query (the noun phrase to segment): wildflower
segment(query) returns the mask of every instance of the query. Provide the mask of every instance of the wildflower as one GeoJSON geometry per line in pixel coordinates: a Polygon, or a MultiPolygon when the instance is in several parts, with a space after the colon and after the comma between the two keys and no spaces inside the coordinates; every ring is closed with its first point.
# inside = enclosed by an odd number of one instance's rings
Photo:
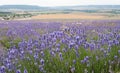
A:
{"type": "Polygon", "coordinates": [[[85,50],[86,49],[90,46],[86,43],[84,45],[85,50]]]}
{"type": "Polygon", "coordinates": [[[42,65],[39,65],[39,70],[42,72],[44,69],[42,65]]]}
{"type": "Polygon", "coordinates": [[[27,69],[24,69],[24,73],[28,73],[27,69]]]}
{"type": "Polygon", "coordinates": [[[76,62],[76,60],[73,60],[74,65],[76,62]]]}
{"type": "Polygon", "coordinates": [[[73,46],[75,44],[71,42],[69,45],[70,50],[73,46]]]}
{"type": "Polygon", "coordinates": [[[60,50],[60,48],[56,48],[56,52],[59,52],[60,50]]]}
{"type": "Polygon", "coordinates": [[[50,54],[53,56],[55,56],[55,53],[52,51],[50,51],[50,54]]]}
{"type": "Polygon", "coordinates": [[[44,52],[42,51],[40,52],[42,56],[44,56],[44,52]]]}
{"type": "Polygon", "coordinates": [[[91,43],[89,47],[90,47],[90,50],[94,50],[95,48],[95,43],[91,43]]]}
{"type": "Polygon", "coordinates": [[[63,59],[61,51],[59,54],[60,60],[64,60],[63,59]]]}
{"type": "Polygon", "coordinates": [[[120,50],[118,50],[119,55],[120,54],[120,50]]]}
{"type": "Polygon", "coordinates": [[[119,57],[115,55],[114,58],[117,59],[119,57]]]}
{"type": "Polygon", "coordinates": [[[35,52],[34,57],[35,60],[38,59],[38,54],[36,53],[35,52]]]}
{"type": "Polygon", "coordinates": [[[64,48],[61,50],[64,52],[66,52],[66,49],[64,48]]]}
{"type": "Polygon", "coordinates": [[[84,62],[84,60],[81,60],[82,65],[84,62]]]}
{"type": "Polygon", "coordinates": [[[73,67],[70,69],[71,73],[74,73],[75,71],[75,67],[73,67]]]}
{"type": "Polygon", "coordinates": [[[108,46],[112,46],[113,45],[113,41],[108,41],[108,46]]]}
{"type": "Polygon", "coordinates": [[[76,36],[76,40],[79,41],[80,37],[78,36],[76,36]]]}
{"type": "Polygon", "coordinates": [[[84,57],[88,60],[89,58],[89,56],[84,57]]]}
{"type": "Polygon", "coordinates": [[[44,59],[41,59],[40,62],[43,66],[44,64],[44,59]]]}
{"type": "Polygon", "coordinates": [[[1,66],[0,68],[0,72],[5,72],[5,68],[6,70],[5,66],[1,66]]]}
{"type": "Polygon", "coordinates": [[[21,70],[19,69],[15,72],[17,73],[21,73],[21,70]]]}
{"type": "Polygon", "coordinates": [[[112,51],[111,50],[111,47],[108,47],[108,52],[112,51]]]}

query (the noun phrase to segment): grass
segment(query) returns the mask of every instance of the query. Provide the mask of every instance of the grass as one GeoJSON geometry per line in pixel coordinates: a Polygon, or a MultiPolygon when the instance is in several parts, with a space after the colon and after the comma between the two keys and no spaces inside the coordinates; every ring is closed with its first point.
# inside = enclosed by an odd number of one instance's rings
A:
{"type": "Polygon", "coordinates": [[[22,40],[20,38],[16,38],[16,39],[12,41],[7,37],[3,37],[2,40],[0,40],[1,45],[7,49],[11,48],[9,47],[15,45],[17,47],[19,42],[22,40]],[[11,46],[11,44],[12,44],[12,45],[11,46]]]}
{"type": "Polygon", "coordinates": [[[70,49],[66,52],[62,52],[61,50],[62,54],[63,60],[60,60],[59,53],[56,52],[56,56],[55,57],[50,54],[48,49],[44,50],[44,55],[45,53],[44,57],[39,54],[39,57],[36,61],[33,56],[29,54],[26,55],[26,57],[30,57],[31,60],[30,61],[28,60],[20,60],[18,64],[19,66],[21,63],[21,67],[20,67],[22,71],[23,71],[25,67],[28,71],[28,73],[43,73],[39,71],[39,66],[42,66],[40,62],[40,60],[42,57],[45,61],[43,68],[48,73],[72,73],[70,68],[75,67],[75,71],[73,73],[83,73],[85,72],[85,68],[88,72],[89,73],[93,73],[91,72],[98,73],[109,73],[109,67],[112,66],[112,69],[111,70],[115,72],[115,73],[120,71],[120,63],[118,66],[117,64],[118,60],[116,58],[116,61],[114,57],[116,54],[119,58],[120,54],[118,54],[118,50],[120,50],[120,46],[113,46],[111,50],[112,51],[108,53],[109,55],[105,57],[103,54],[104,54],[104,53],[98,50],[92,51],[88,49],[89,50],[87,50],[82,47],[80,47],[78,51],[79,55],[79,57],[76,56],[75,50],[74,48],[70,49]],[[87,65],[87,63],[81,63],[81,60],[85,60],[83,59],[87,56],[89,56],[89,60],[87,65]],[[109,61],[114,61],[114,63],[112,64],[109,63],[109,61]],[[100,57],[98,58],[100,59],[96,60],[96,56],[100,57]],[[73,61],[74,60],[77,62],[73,63],[73,61]],[[35,64],[36,62],[36,66],[35,64]]]}

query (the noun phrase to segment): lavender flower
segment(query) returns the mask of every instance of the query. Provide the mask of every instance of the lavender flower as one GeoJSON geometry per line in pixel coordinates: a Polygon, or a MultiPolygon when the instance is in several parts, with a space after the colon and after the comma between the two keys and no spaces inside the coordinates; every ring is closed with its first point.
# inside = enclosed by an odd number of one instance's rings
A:
{"type": "Polygon", "coordinates": [[[61,51],[59,54],[60,60],[64,60],[63,59],[61,51]]]}
{"type": "Polygon", "coordinates": [[[44,65],[44,61],[45,63],[44,59],[41,59],[40,61],[41,65],[44,65]]]}
{"type": "Polygon", "coordinates": [[[76,60],[73,60],[73,64],[76,64],[76,60]]]}
{"type": "Polygon", "coordinates": [[[120,50],[118,50],[119,55],[120,54],[120,50]]]}
{"type": "Polygon", "coordinates": [[[19,69],[15,72],[17,73],[21,73],[21,70],[19,69]]]}
{"type": "Polygon", "coordinates": [[[24,69],[24,73],[28,73],[27,69],[24,69]]]}
{"type": "Polygon", "coordinates": [[[73,73],[75,72],[75,67],[73,67],[69,70],[73,73]]]}
{"type": "Polygon", "coordinates": [[[5,66],[1,66],[0,68],[0,72],[3,73],[5,72],[6,68],[5,66]]]}

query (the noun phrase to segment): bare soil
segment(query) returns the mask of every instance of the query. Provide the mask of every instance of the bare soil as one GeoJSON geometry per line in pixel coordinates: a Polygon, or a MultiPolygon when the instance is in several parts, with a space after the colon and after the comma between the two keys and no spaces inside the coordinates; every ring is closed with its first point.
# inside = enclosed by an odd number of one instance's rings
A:
{"type": "Polygon", "coordinates": [[[107,18],[105,16],[99,15],[94,15],[86,14],[82,13],[84,14],[44,14],[31,17],[31,19],[98,19],[107,18]]]}

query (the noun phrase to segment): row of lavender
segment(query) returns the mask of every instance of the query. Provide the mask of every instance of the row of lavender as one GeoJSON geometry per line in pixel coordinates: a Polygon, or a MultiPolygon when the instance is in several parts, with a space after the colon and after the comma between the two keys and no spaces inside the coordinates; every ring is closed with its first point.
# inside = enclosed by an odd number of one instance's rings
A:
{"type": "Polygon", "coordinates": [[[17,37],[24,38],[26,36],[27,37],[32,36],[36,37],[34,36],[39,36],[39,34],[51,32],[56,30],[60,30],[59,29],[61,25],[61,24],[57,22],[53,22],[47,23],[49,22],[42,22],[44,23],[37,21],[1,21],[0,24],[0,29],[1,33],[0,31],[1,36],[6,36],[16,38],[17,37]]]}
{"type": "Polygon", "coordinates": [[[13,45],[9,47],[6,54],[0,58],[0,73],[115,73],[120,71],[120,25],[120,21],[115,20],[109,21],[107,20],[95,21],[81,20],[83,21],[69,22],[65,23],[61,22],[44,22],[44,23],[37,21],[12,21],[2,22],[0,23],[5,25],[1,25],[0,29],[7,28],[6,33],[4,32],[6,31],[1,31],[2,37],[3,35],[7,37],[8,37],[12,40],[19,37],[22,39],[17,45],[13,44],[13,45]],[[30,37],[27,41],[24,36],[30,37]],[[42,31],[43,31],[44,29],[44,33],[38,33],[42,31]],[[34,38],[30,36],[35,36],[35,38],[34,38]],[[4,35],[5,34],[6,34],[8,35],[4,35]]]}
{"type": "Polygon", "coordinates": [[[18,45],[18,42],[24,39],[28,39],[27,40],[31,38],[34,39],[38,39],[41,35],[42,34],[48,33],[58,30],[60,30],[61,23],[57,22],[48,22],[50,23],[46,22],[34,21],[1,21],[0,24],[0,41],[5,48],[9,48],[12,42],[13,43],[17,43],[18,45]]]}

